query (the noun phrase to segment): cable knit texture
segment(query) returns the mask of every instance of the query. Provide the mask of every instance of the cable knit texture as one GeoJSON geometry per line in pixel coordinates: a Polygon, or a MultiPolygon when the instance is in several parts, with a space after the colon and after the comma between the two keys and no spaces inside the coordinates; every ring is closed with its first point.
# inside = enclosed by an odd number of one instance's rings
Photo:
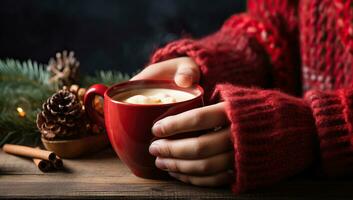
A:
{"type": "Polygon", "coordinates": [[[343,89],[333,92],[311,91],[306,94],[306,98],[309,102],[313,111],[316,121],[316,125],[318,129],[318,133],[321,151],[321,155],[323,172],[327,175],[336,177],[337,176],[348,175],[352,174],[353,154],[353,148],[352,144],[353,138],[353,96],[353,89],[343,89]]]}
{"type": "Polygon", "coordinates": [[[275,91],[239,88],[229,84],[223,85],[218,85],[217,88],[223,100],[227,102],[228,117],[231,121],[231,130],[235,152],[235,170],[237,174],[233,190],[236,192],[241,192],[245,190],[266,186],[293,175],[312,164],[315,153],[315,131],[314,120],[309,106],[303,100],[275,91]]]}
{"type": "Polygon", "coordinates": [[[347,176],[353,173],[353,67],[353,0],[248,0],[248,12],[230,17],[218,32],[201,39],[183,39],[172,43],[156,51],[151,60],[151,64],[180,56],[190,56],[199,65],[202,73],[202,84],[206,91],[206,99],[211,103],[220,100],[226,101],[226,110],[231,126],[231,134],[235,155],[234,164],[235,178],[232,189],[237,193],[271,185],[296,174],[309,167],[316,167],[327,177],[347,176]]]}

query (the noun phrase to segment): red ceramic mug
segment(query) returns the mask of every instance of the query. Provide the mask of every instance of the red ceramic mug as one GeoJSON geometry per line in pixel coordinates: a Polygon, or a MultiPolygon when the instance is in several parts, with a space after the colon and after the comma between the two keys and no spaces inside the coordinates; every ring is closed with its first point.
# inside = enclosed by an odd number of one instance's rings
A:
{"type": "Polygon", "coordinates": [[[139,80],[137,81],[130,81],[114,85],[109,88],[101,84],[97,84],[90,87],[87,91],[84,97],[84,102],[85,108],[90,118],[99,124],[106,127],[109,139],[112,146],[119,157],[129,168],[135,175],[144,178],[158,179],[167,177],[167,173],[155,167],[155,157],[149,154],[148,149],[151,143],[155,138],[151,131],[153,124],[157,121],[167,116],[173,115],[195,108],[203,106],[203,89],[197,85],[190,88],[179,88],[173,81],[153,80],[139,80]],[[196,96],[189,100],[174,103],[162,104],[132,104],[112,99],[114,96],[120,93],[136,89],[147,89],[149,88],[162,88],[179,90],[188,92],[196,96]],[[92,103],[96,95],[104,97],[104,117],[92,107],[92,103]]]}

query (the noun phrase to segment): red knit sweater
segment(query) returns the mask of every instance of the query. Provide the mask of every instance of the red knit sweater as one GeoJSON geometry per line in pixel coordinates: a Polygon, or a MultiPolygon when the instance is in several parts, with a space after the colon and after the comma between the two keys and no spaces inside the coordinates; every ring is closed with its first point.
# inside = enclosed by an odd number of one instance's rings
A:
{"type": "Polygon", "coordinates": [[[189,56],[200,66],[202,77],[201,83],[205,88],[207,101],[212,104],[220,98],[227,103],[227,113],[231,123],[232,139],[235,154],[233,191],[238,192],[268,186],[300,172],[309,167],[315,167],[322,174],[328,177],[346,176],[353,173],[353,68],[352,64],[353,46],[352,0],[248,0],[248,12],[233,16],[227,20],[219,31],[207,37],[198,40],[192,39],[183,39],[172,43],[161,49],[157,50],[151,60],[152,63],[180,56],[189,56]]]}

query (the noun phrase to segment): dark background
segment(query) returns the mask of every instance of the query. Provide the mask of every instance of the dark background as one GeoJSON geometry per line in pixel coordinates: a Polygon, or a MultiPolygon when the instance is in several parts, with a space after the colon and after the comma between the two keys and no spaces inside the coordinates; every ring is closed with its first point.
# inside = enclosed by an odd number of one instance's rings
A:
{"type": "Polygon", "coordinates": [[[85,72],[91,73],[98,69],[112,69],[130,73],[145,65],[153,50],[171,41],[184,36],[200,37],[216,31],[230,15],[245,9],[245,0],[129,0],[36,0],[1,0],[0,5],[0,58],[10,57],[23,60],[30,59],[45,63],[57,52],[65,49],[74,50],[81,63],[81,69],[85,72]]]}

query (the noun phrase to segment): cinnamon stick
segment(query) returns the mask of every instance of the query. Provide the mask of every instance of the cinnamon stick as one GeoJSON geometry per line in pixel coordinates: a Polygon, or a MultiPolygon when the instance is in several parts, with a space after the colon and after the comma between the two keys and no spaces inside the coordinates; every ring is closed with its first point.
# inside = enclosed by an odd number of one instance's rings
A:
{"type": "MultiPolygon", "coordinates": [[[[52,162],[46,160],[35,158],[32,159],[34,163],[39,169],[40,170],[43,172],[48,172],[52,170],[53,170],[53,166],[52,162]]],[[[36,149],[40,149],[40,147],[36,147],[36,149]]]]}
{"type": "Polygon", "coordinates": [[[57,169],[63,169],[63,162],[61,158],[57,156],[56,156],[55,160],[53,162],[54,167],[57,169]]]}
{"type": "Polygon", "coordinates": [[[43,172],[47,172],[51,170],[52,170],[52,165],[50,161],[40,159],[36,158],[33,158],[33,161],[35,164],[39,169],[40,170],[43,172]]]}
{"type": "Polygon", "coordinates": [[[44,159],[42,160],[52,161],[52,162],[56,159],[56,155],[53,152],[35,148],[25,146],[9,144],[5,144],[3,147],[3,151],[10,154],[27,157],[33,158],[44,159]]]}

